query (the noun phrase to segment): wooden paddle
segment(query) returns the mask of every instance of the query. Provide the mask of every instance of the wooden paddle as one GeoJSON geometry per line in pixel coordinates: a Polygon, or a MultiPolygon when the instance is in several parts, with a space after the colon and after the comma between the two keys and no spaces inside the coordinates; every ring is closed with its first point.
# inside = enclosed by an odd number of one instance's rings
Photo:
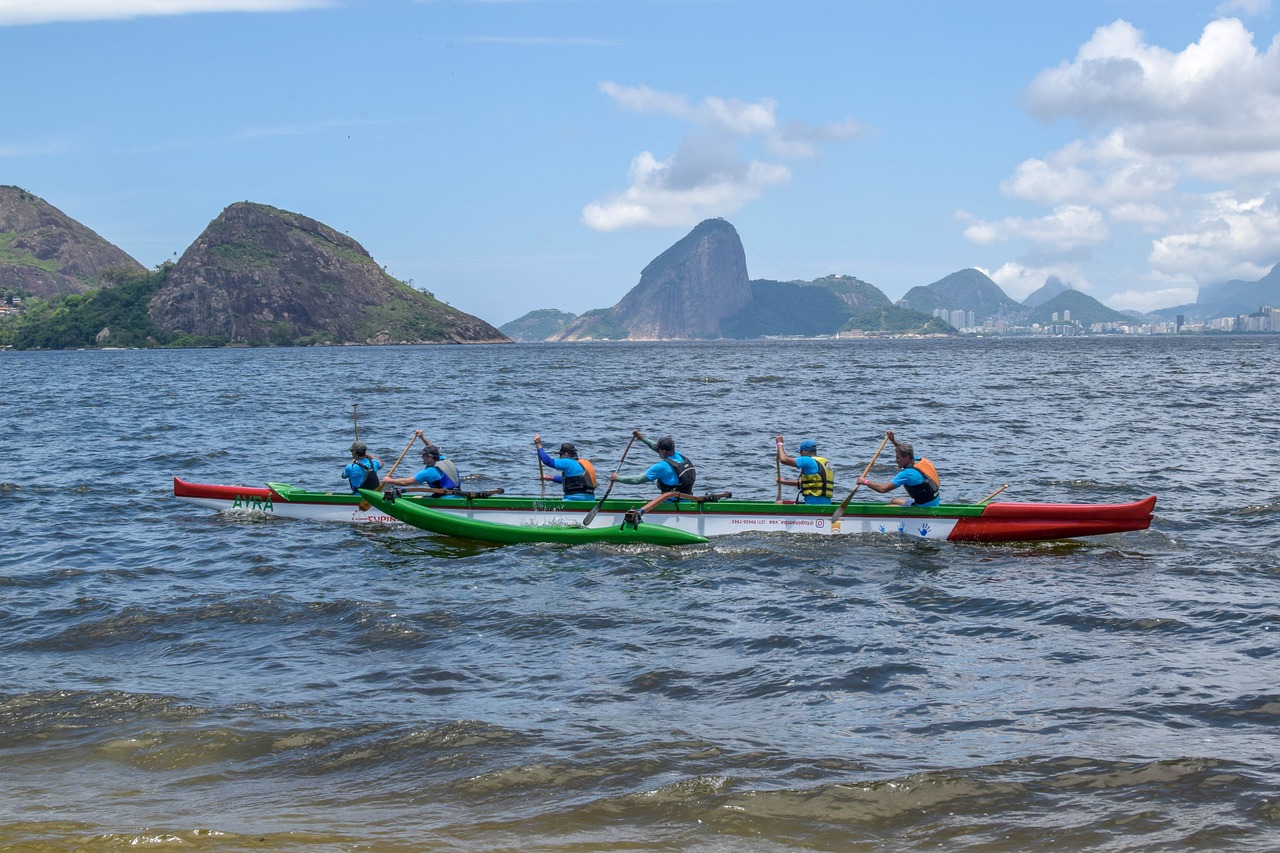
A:
{"type": "MultiPolygon", "coordinates": [[[[546,480],[544,470],[544,465],[541,458],[541,454],[539,452],[536,456],[538,464],[540,487],[540,496],[545,498],[546,484],[546,480]]],[[[539,443],[536,440],[534,443],[537,450],[540,446],[539,443]]]]}
{"type": "Polygon", "coordinates": [[[775,503],[782,503],[781,461],[778,454],[780,448],[775,442],[775,466],[777,486],[776,493],[775,503]]]}
{"type": "Polygon", "coordinates": [[[635,440],[635,434],[633,433],[621,457],[617,467],[604,494],[583,519],[581,523],[581,527],[587,527],[592,522],[610,493],[615,481],[613,478],[619,473],[627,455],[635,440]]]}
{"type": "Polygon", "coordinates": [[[1009,484],[1003,484],[1001,487],[978,503],[981,505],[989,502],[1009,487],[1009,484]]]}
{"type": "MultiPolygon", "coordinates": [[[[379,478],[383,482],[391,476],[409,450],[419,436],[415,433],[398,458],[388,471],[379,478]]],[[[358,508],[362,511],[367,511],[371,506],[368,501],[362,498],[358,508]]]]}
{"type": "Polygon", "coordinates": [[[861,480],[866,477],[872,467],[889,439],[888,433],[886,433],[875,454],[862,473],[857,479],[854,487],[833,513],[831,519],[831,525],[837,524],[843,515],[849,503],[861,484],[861,480]]]}

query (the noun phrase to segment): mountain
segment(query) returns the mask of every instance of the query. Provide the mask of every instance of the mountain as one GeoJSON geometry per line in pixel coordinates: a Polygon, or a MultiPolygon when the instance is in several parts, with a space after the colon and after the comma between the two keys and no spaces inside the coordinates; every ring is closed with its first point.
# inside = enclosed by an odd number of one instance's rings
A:
{"type": "Polygon", "coordinates": [[[660,255],[642,270],[640,281],[612,308],[587,311],[551,339],[568,341],[612,339],[641,340],[708,339],[724,337],[721,322],[742,310],[752,300],[752,290],[748,279],[744,249],[734,227],[723,219],[710,219],[702,222],[687,235],[660,255]]]}
{"type": "Polygon", "coordinates": [[[850,276],[831,275],[811,282],[793,281],[754,280],[750,282],[752,299],[737,312],[723,321],[721,325],[724,336],[731,338],[750,338],[768,336],[814,336],[835,335],[858,311],[890,306],[892,302],[878,288],[850,276]]]}
{"type": "Polygon", "coordinates": [[[1233,280],[1200,288],[1196,302],[1157,310],[1150,313],[1171,320],[1179,314],[1207,319],[1251,314],[1257,312],[1262,305],[1280,307],[1280,264],[1276,264],[1262,279],[1254,281],[1233,280]]]}
{"type": "Polygon", "coordinates": [[[499,331],[513,340],[523,342],[544,341],[563,330],[577,315],[555,309],[537,309],[499,327],[499,331]]]}
{"type": "Polygon", "coordinates": [[[45,298],[63,294],[80,294],[108,285],[103,272],[110,270],[134,272],[144,270],[143,265],[92,231],[40,198],[14,186],[0,186],[0,290],[8,290],[45,298]]]}
{"type": "Polygon", "coordinates": [[[1095,323],[1116,322],[1133,323],[1133,318],[1129,315],[1108,307],[1092,297],[1078,291],[1068,289],[1033,309],[1025,322],[1046,325],[1057,323],[1075,322],[1086,328],[1095,323]],[[1070,312],[1070,320],[1066,320],[1066,312],[1070,312]],[[1057,320],[1052,317],[1055,313],[1059,316],[1057,320]]]}
{"type": "Polygon", "coordinates": [[[978,323],[988,319],[1019,319],[1027,314],[1024,307],[1006,295],[994,281],[977,269],[966,269],[949,275],[938,281],[928,285],[915,287],[908,291],[900,302],[901,306],[929,315],[936,309],[972,311],[978,323]]]}
{"type": "Polygon", "coordinates": [[[184,253],[148,306],[150,317],[158,327],[200,339],[247,344],[338,343],[472,343],[505,342],[509,339],[488,323],[451,307],[387,274],[358,242],[313,219],[258,203],[238,202],[226,208],[184,253]]]}
{"type": "Polygon", "coordinates": [[[1064,283],[1056,276],[1050,275],[1042,286],[1023,300],[1022,305],[1028,308],[1035,308],[1064,292],[1071,289],[1070,285],[1064,283]]]}

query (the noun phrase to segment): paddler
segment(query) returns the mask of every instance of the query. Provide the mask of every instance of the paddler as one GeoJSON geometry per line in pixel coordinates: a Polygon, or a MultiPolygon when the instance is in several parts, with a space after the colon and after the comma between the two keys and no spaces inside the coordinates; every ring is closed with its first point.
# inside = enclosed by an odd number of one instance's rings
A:
{"type": "Polygon", "coordinates": [[[611,481],[632,485],[653,481],[661,493],[674,495],[667,500],[678,500],[675,494],[691,494],[696,480],[696,471],[692,462],[676,451],[674,438],[670,435],[663,436],[655,442],[644,437],[638,429],[633,431],[633,437],[640,440],[661,457],[661,461],[654,464],[641,474],[620,477],[617,472],[611,475],[611,481]]]}
{"type": "Polygon", "coordinates": [[[409,477],[388,477],[383,482],[389,485],[400,486],[424,486],[438,494],[446,495],[459,489],[461,477],[454,463],[444,458],[443,449],[422,439],[426,445],[422,451],[423,469],[409,477]]]}
{"type": "Polygon", "coordinates": [[[597,482],[595,470],[590,460],[580,459],[575,445],[567,442],[561,444],[559,450],[559,458],[553,459],[543,448],[540,434],[534,434],[533,441],[541,462],[559,472],[553,476],[544,475],[544,479],[563,484],[564,499],[572,501],[594,501],[597,482]]]}
{"type": "Polygon", "coordinates": [[[827,459],[817,455],[817,445],[814,439],[806,439],[801,442],[796,456],[788,455],[784,449],[784,439],[780,434],[776,439],[777,462],[797,468],[800,476],[796,479],[790,479],[779,476],[777,482],[786,486],[795,486],[799,488],[799,500],[805,504],[831,504],[834,490],[834,473],[827,459]]]}
{"type": "MultiPolygon", "coordinates": [[[[864,485],[879,493],[886,493],[900,486],[904,488],[910,497],[912,506],[930,507],[940,505],[940,483],[936,469],[929,460],[915,455],[913,445],[908,442],[899,442],[895,437],[893,431],[889,430],[886,437],[895,445],[895,461],[900,470],[891,481],[880,483],[863,478],[858,481],[860,485],[864,485]]],[[[899,497],[890,502],[895,505],[903,505],[907,503],[907,499],[899,497]]]]}
{"type": "Polygon", "coordinates": [[[343,477],[347,479],[354,494],[360,488],[375,490],[379,488],[379,480],[377,472],[382,468],[382,463],[377,457],[368,455],[367,445],[362,441],[357,439],[350,447],[352,462],[345,466],[342,473],[343,477]]]}

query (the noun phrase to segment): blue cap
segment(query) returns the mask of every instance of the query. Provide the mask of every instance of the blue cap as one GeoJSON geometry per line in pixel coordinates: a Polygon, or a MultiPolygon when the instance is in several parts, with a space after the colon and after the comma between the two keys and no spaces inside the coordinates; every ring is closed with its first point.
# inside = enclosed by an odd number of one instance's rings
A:
{"type": "Polygon", "coordinates": [[[817,445],[815,441],[811,439],[806,439],[800,443],[799,450],[804,451],[811,451],[817,449],[817,445]]]}

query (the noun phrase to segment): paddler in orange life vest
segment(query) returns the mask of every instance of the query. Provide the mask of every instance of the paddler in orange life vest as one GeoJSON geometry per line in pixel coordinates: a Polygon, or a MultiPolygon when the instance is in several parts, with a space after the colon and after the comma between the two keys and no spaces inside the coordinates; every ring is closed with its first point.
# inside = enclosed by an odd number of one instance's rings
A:
{"type": "Polygon", "coordinates": [[[560,472],[553,476],[544,476],[544,478],[563,485],[565,500],[594,501],[597,482],[594,466],[588,459],[580,459],[575,446],[568,442],[560,444],[559,459],[554,459],[543,449],[540,435],[534,434],[533,439],[540,460],[546,465],[560,472]]]}
{"type": "Polygon", "coordinates": [[[800,500],[805,504],[831,504],[834,490],[834,473],[827,459],[816,455],[817,445],[813,439],[805,439],[800,443],[797,457],[792,457],[785,452],[783,436],[779,435],[775,438],[777,457],[779,463],[796,467],[800,475],[798,479],[776,478],[782,485],[799,487],[800,500]]]}
{"type": "MultiPolygon", "coordinates": [[[[915,456],[912,444],[897,441],[892,430],[888,430],[887,437],[895,445],[895,462],[901,470],[889,482],[879,483],[863,478],[857,482],[880,493],[887,493],[901,485],[912,499],[911,505],[927,507],[938,506],[940,502],[939,478],[935,466],[925,458],[915,456]]],[[[894,498],[891,503],[897,505],[907,504],[906,498],[894,498]]]]}

